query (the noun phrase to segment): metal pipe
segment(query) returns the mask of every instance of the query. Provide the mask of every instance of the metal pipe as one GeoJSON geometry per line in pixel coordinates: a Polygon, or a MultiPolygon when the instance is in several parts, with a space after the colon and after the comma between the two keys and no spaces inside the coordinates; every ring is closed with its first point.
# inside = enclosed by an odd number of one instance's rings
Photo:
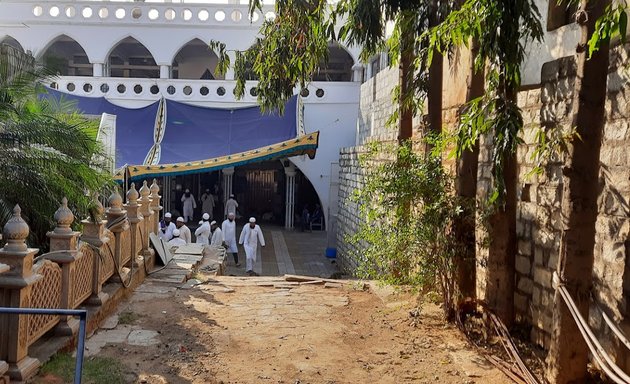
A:
{"type": "Polygon", "coordinates": [[[79,332],[79,338],[77,348],[77,354],[75,366],[74,384],[80,384],[82,379],[82,368],[84,356],[85,336],[86,332],[87,310],[67,309],[30,308],[18,308],[0,307],[0,314],[33,315],[45,315],[70,316],[79,317],[80,321],[79,332]]]}

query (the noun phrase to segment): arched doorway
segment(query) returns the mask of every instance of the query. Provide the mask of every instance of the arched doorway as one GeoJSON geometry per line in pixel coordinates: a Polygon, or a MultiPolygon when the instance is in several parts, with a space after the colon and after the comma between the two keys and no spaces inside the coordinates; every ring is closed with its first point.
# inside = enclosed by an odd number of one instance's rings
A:
{"type": "Polygon", "coordinates": [[[335,42],[329,42],[329,56],[327,62],[321,62],[319,66],[319,70],[314,74],[313,79],[315,81],[339,81],[348,82],[352,81],[354,60],[352,57],[342,46],[335,42]]]}
{"type": "Polygon", "coordinates": [[[93,67],[89,60],[85,51],[81,45],[72,38],[66,35],[60,35],[52,41],[40,56],[40,61],[43,65],[54,73],[61,76],[93,76],[93,67]]]}
{"type": "Polygon", "coordinates": [[[218,57],[213,51],[209,49],[208,44],[197,38],[190,41],[179,50],[172,63],[172,79],[186,79],[205,80],[224,79],[225,75],[216,73],[216,68],[218,61],[218,57]]]}
{"type": "Polygon", "coordinates": [[[106,74],[107,73],[112,77],[135,78],[159,78],[160,71],[150,51],[141,43],[133,37],[127,37],[122,40],[113,48],[108,57],[106,74]]]}

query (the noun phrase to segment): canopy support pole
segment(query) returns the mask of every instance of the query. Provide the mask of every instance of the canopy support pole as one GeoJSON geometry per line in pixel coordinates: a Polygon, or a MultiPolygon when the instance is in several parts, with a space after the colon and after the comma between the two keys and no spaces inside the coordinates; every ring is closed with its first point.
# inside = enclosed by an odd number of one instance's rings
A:
{"type": "Polygon", "coordinates": [[[294,227],[295,198],[295,182],[296,170],[292,163],[290,166],[284,168],[286,177],[286,185],[285,208],[285,229],[293,229],[294,227]]]}
{"type": "Polygon", "coordinates": [[[222,169],[223,177],[223,186],[224,196],[223,203],[225,204],[229,198],[232,193],[233,195],[233,176],[235,171],[234,167],[230,167],[228,168],[224,168],[222,169]]]}

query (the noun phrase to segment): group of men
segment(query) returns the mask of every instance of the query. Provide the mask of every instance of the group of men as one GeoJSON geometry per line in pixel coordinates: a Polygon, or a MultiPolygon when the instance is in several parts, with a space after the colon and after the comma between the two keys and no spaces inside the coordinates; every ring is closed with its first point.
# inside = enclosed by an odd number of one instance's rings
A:
{"type": "MultiPolygon", "coordinates": [[[[240,266],[238,258],[238,249],[236,239],[236,212],[238,205],[232,194],[225,207],[226,218],[220,228],[208,212],[203,213],[199,227],[195,231],[196,243],[216,247],[225,247],[228,253],[232,254],[236,268],[240,266]]],[[[253,270],[258,244],[265,247],[265,241],[261,230],[254,217],[250,217],[248,224],[243,227],[238,243],[244,246],[246,257],[246,273],[251,276],[256,274],[253,270]]],[[[181,246],[192,242],[191,230],[186,225],[188,217],[178,217],[175,224],[172,223],[172,213],[166,212],[160,226],[160,237],[167,241],[170,246],[181,246]]],[[[192,220],[192,213],[188,210],[185,202],[184,209],[184,215],[190,212],[192,220]]],[[[189,206],[191,210],[195,207],[193,196],[192,202],[189,206]]]]}
{"type": "MultiPolygon", "coordinates": [[[[197,207],[197,203],[195,198],[190,189],[186,189],[181,198],[182,206],[182,216],[185,223],[193,220],[194,215],[194,211],[197,207]]],[[[218,196],[211,193],[210,189],[206,189],[204,194],[201,197],[202,207],[202,212],[208,215],[210,220],[212,220],[214,216],[214,209],[218,202],[218,196]]],[[[226,201],[224,213],[226,217],[229,212],[234,212],[235,214],[238,207],[238,204],[235,199],[233,194],[230,194],[230,198],[226,201]]],[[[217,189],[216,185],[214,189],[217,189]]]]}

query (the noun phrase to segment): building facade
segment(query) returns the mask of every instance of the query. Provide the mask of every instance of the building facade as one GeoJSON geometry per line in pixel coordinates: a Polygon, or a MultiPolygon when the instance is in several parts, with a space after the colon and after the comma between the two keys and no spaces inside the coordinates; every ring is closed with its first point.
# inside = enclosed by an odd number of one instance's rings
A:
{"type": "MultiPolygon", "coordinates": [[[[236,50],[245,50],[251,46],[264,19],[274,17],[273,6],[269,6],[249,17],[247,4],[207,2],[174,2],[86,1],[63,0],[59,1],[0,1],[0,41],[32,53],[37,60],[54,69],[58,76],[48,85],[67,94],[85,97],[105,97],[109,102],[128,108],[142,108],[162,98],[202,107],[223,108],[238,108],[256,105],[256,80],[248,82],[244,98],[238,101],[232,93],[236,83],[231,69],[223,76],[216,71],[217,55],[207,48],[211,40],[225,42],[232,58],[236,50]]],[[[321,204],[328,224],[332,164],[337,163],[339,148],[354,144],[360,85],[364,74],[363,67],[358,61],[358,49],[330,42],[330,59],[305,90],[299,90],[304,107],[304,129],[306,134],[319,131],[319,145],[315,159],[299,156],[256,167],[251,165],[246,169],[228,169],[221,174],[166,178],[162,182],[172,187],[163,190],[173,195],[164,202],[168,208],[177,209],[177,199],[182,190],[190,185],[198,198],[206,187],[218,185],[226,199],[228,189],[247,201],[252,188],[274,189],[263,201],[280,200],[280,205],[293,205],[290,209],[274,204],[274,210],[282,216],[301,211],[303,204],[321,204]],[[222,185],[226,180],[249,185],[253,179],[259,180],[257,187],[243,187],[241,191],[222,185]],[[299,194],[291,200],[287,194],[286,181],[296,179],[304,183],[291,188],[299,194]]],[[[269,213],[251,209],[242,214],[256,214],[269,213]]],[[[292,226],[292,220],[284,220],[287,226],[292,226]]]]}

